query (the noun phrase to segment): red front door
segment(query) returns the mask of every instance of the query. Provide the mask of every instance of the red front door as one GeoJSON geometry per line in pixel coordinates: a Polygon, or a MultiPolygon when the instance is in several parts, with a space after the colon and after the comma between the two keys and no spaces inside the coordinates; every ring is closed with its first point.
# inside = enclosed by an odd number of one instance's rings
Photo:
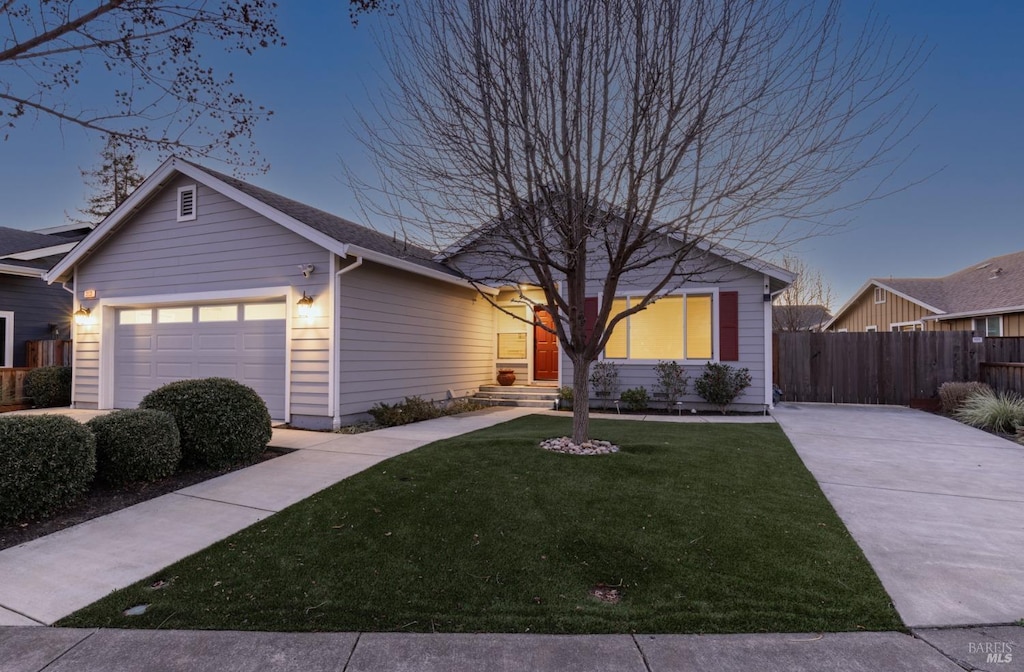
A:
{"type": "Polygon", "coordinates": [[[539,325],[544,325],[552,329],[554,328],[552,316],[545,309],[535,308],[534,350],[534,380],[558,380],[558,347],[557,336],[539,325]]]}

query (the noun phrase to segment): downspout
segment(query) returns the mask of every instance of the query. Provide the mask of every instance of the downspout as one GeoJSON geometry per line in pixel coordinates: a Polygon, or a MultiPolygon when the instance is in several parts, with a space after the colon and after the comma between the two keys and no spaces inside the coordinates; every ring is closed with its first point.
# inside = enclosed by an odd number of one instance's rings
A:
{"type": "Polygon", "coordinates": [[[341,276],[358,268],[363,264],[363,256],[356,256],[355,261],[336,272],[334,285],[333,326],[335,336],[330,359],[332,376],[330,382],[333,401],[333,416],[332,425],[333,429],[338,429],[341,423],[340,406],[340,380],[337,339],[340,337],[341,323],[340,309],[341,305],[341,276]]]}

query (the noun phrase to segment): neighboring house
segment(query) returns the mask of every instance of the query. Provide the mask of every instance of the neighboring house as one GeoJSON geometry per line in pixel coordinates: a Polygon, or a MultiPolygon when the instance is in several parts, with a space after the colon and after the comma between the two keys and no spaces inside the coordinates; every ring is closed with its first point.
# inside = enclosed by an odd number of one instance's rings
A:
{"type": "Polygon", "coordinates": [[[773,309],[773,330],[778,331],[810,331],[819,332],[833,318],[827,307],[819,305],[784,305],[774,304],[773,309]]]}
{"type": "Polygon", "coordinates": [[[937,278],[874,278],[865,283],[839,311],[826,327],[829,331],[848,332],[939,330],[944,331],[973,331],[982,336],[1024,336],[1024,251],[991,258],[946,276],[937,278]]]}
{"type": "MultiPolygon", "coordinates": [[[[546,334],[493,308],[491,300],[529,318],[539,295],[534,287],[483,287],[486,298],[456,269],[471,253],[436,254],[181,159],[169,159],[45,277],[74,287],[79,324],[76,328],[73,403],[78,408],[133,408],[149,390],[176,379],[225,375],[251,386],[264,398],[273,417],[303,428],[329,428],[361,417],[376,402],[394,402],[412,394],[431,399],[465,396],[494,381],[497,368],[518,368],[521,383],[561,384],[572,379],[566,360],[546,334]]],[[[693,284],[634,317],[626,342],[608,346],[623,363],[622,388],[653,383],[652,364],[671,351],[628,338],[664,329],[680,361],[693,366],[692,376],[705,361],[730,361],[750,369],[756,383],[739,402],[757,410],[771,403],[770,296],[785,288],[793,276],[773,266],[742,259],[717,284],[693,284]],[[682,311],[688,311],[691,329],[683,330],[682,311]]],[[[638,286],[623,284],[623,301],[638,286]]]]}
{"type": "Polygon", "coordinates": [[[41,280],[43,274],[79,241],[89,229],[78,226],[32,231],[0,227],[0,367],[26,366],[26,341],[71,338],[72,294],[58,285],[49,285],[41,280]]]}

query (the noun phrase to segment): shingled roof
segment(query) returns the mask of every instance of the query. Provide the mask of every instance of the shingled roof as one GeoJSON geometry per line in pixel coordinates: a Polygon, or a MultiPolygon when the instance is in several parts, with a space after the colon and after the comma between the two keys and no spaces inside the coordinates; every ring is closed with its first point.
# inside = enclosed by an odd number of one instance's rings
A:
{"type": "Polygon", "coordinates": [[[45,234],[5,227],[0,227],[0,257],[66,244],[70,240],[45,234]]]}
{"type": "Polygon", "coordinates": [[[338,241],[384,254],[457,277],[462,277],[449,267],[434,260],[435,252],[363,226],[303,203],[296,201],[194,163],[183,161],[272,208],[277,210],[338,241]]]}

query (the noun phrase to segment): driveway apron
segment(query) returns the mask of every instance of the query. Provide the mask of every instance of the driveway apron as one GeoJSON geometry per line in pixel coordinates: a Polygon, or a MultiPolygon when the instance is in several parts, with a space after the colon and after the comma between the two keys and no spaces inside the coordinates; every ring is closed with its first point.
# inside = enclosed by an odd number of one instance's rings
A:
{"type": "Polygon", "coordinates": [[[905,623],[911,627],[1008,623],[1024,618],[1024,447],[940,416],[899,407],[840,406],[782,403],[773,413],[803,460],[877,572],[905,623]]]}

